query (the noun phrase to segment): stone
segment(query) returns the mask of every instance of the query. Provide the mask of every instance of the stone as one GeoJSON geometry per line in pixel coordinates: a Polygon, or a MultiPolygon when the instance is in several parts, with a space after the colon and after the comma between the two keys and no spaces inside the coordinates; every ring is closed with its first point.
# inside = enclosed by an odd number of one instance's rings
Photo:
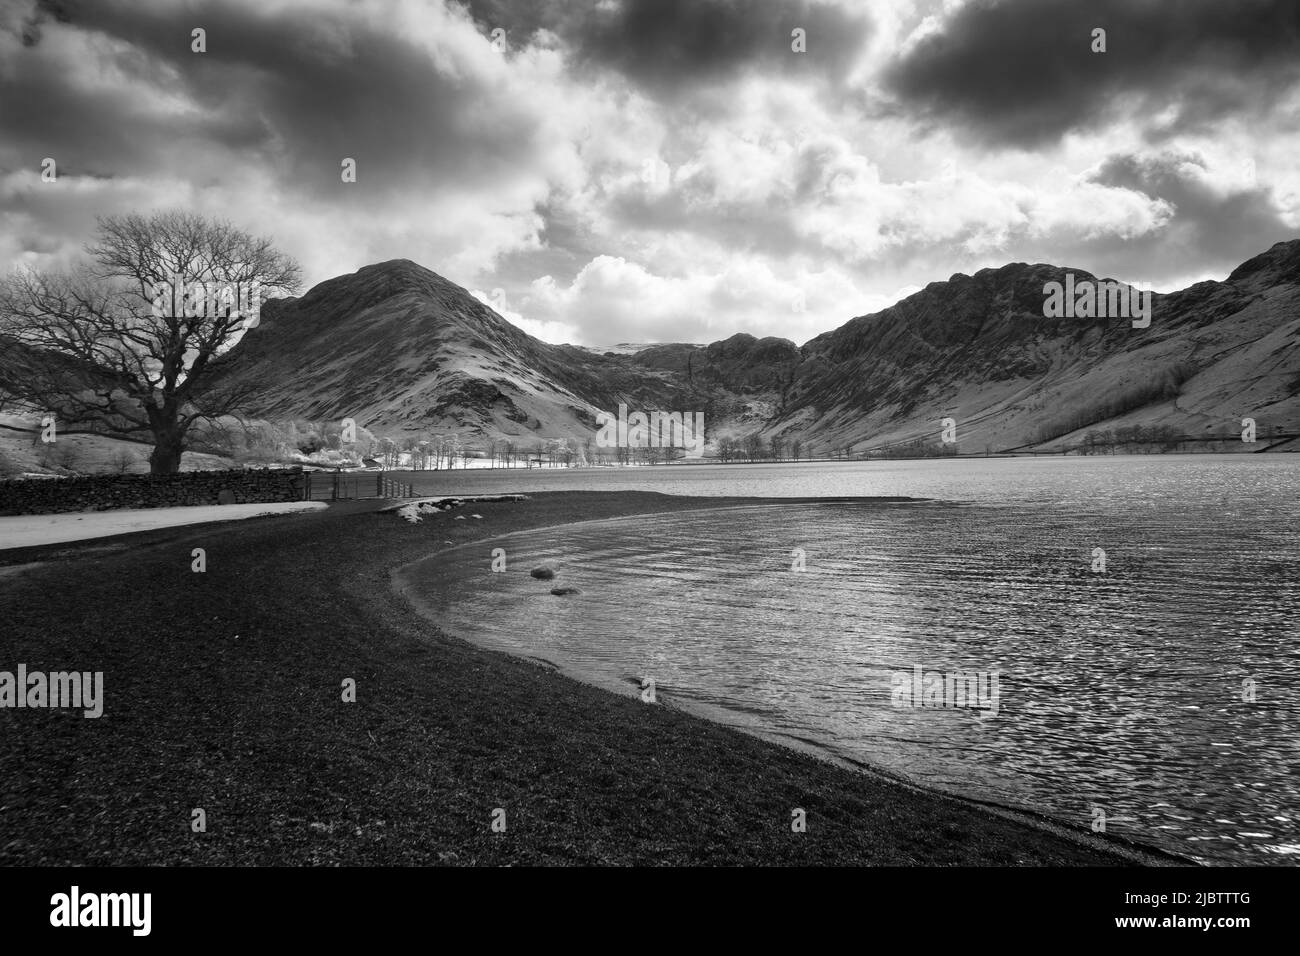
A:
{"type": "Polygon", "coordinates": [[[541,580],[550,580],[554,578],[558,572],[559,566],[557,562],[548,560],[544,562],[530,571],[530,575],[534,578],[541,580]]]}

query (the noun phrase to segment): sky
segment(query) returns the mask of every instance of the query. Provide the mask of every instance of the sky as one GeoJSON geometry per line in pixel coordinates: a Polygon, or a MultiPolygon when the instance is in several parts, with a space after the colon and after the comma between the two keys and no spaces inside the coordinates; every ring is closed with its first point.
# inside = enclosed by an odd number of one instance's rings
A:
{"type": "Polygon", "coordinates": [[[409,258],[467,288],[524,330],[545,340],[601,347],[618,343],[715,341],[740,331],[804,341],[952,275],[1013,262],[1048,262],[1167,291],[1228,274],[1237,264],[1300,231],[1300,0],[595,0],[310,0],[0,0],[0,267],[62,268],[83,255],[98,215],[183,208],[268,236],[303,265],[305,287],[384,259],[409,258]],[[343,182],[343,160],[355,160],[356,182],[343,182]],[[205,52],[194,51],[194,29],[205,30],[205,52]],[[42,178],[44,159],[54,159],[56,179],[42,178]]]}

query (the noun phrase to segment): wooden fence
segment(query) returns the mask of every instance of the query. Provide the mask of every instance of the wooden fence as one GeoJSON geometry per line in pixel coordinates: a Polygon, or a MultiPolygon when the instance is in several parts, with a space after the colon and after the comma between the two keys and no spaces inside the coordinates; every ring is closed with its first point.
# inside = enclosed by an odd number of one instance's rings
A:
{"type": "Polygon", "coordinates": [[[388,477],[383,473],[345,473],[337,470],[332,472],[318,471],[304,471],[303,500],[339,500],[376,497],[385,498],[405,498],[416,497],[413,486],[388,477]]]}

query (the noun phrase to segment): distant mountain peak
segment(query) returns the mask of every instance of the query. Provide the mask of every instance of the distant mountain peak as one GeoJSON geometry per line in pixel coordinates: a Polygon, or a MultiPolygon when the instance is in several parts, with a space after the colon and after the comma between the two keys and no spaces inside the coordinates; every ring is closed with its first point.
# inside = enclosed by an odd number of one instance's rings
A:
{"type": "Polygon", "coordinates": [[[318,314],[351,314],[372,308],[392,298],[413,294],[430,301],[447,302],[465,295],[464,290],[435,272],[409,259],[394,259],[361,267],[356,272],[335,277],[319,283],[297,300],[299,306],[318,314]]]}
{"type": "Polygon", "coordinates": [[[427,277],[442,278],[426,267],[406,258],[398,258],[371,264],[362,267],[353,275],[360,276],[365,276],[373,274],[382,274],[422,278],[427,277]]]}

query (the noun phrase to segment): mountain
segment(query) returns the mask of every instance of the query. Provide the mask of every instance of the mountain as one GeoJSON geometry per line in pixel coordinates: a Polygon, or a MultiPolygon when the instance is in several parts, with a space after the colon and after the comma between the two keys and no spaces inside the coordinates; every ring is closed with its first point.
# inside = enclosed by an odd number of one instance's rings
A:
{"type": "Polygon", "coordinates": [[[578,347],[548,345],[520,331],[466,291],[434,273],[405,259],[366,266],[355,273],[323,282],[299,298],[275,299],[264,302],[258,326],[246,333],[236,348],[240,356],[232,376],[261,386],[253,413],[270,418],[351,419],[380,433],[445,433],[451,431],[482,437],[521,436],[556,437],[594,432],[598,410],[615,410],[620,399],[645,408],[671,404],[684,390],[669,376],[631,365],[623,357],[599,355],[578,347]]]}
{"type": "Polygon", "coordinates": [[[1153,294],[1150,326],[1136,329],[1128,319],[1044,318],[1044,285],[1096,279],[1084,270],[1018,263],[939,281],[883,311],[857,318],[806,343],[785,412],[767,424],[768,433],[798,435],[834,446],[860,442],[872,447],[918,438],[937,439],[943,417],[956,420],[958,444],[969,453],[1039,444],[1044,435],[1075,443],[1086,428],[1165,425],[1182,434],[1239,433],[1241,417],[1254,417],[1261,426],[1300,426],[1300,240],[1280,244],[1240,266],[1224,282],[1203,282],[1170,295],[1153,294]]]}
{"type": "Polygon", "coordinates": [[[1019,262],[935,283],[880,312],[855,318],[799,347],[789,340],[740,334],[707,345],[667,344],[596,349],[544,344],[514,327],[459,286],[408,260],[386,261],[322,283],[300,297],[265,302],[260,324],[241,340],[234,376],[264,386],[254,413],[271,418],[353,419],[379,433],[459,433],[468,438],[591,437],[598,411],[618,408],[705,411],[711,440],[759,431],[765,438],[800,439],[823,454],[852,444],[856,451],[919,439],[937,442],[941,418],[955,418],[959,448],[968,452],[1077,442],[1088,429],[1164,424],[1184,434],[1230,433],[1250,416],[1262,427],[1300,425],[1300,249],[1300,240],[1278,244],[1234,270],[1228,278],[1153,297],[1151,326],[1137,329],[1126,319],[1044,318],[1044,284],[1096,279],[1085,270],[1019,262]]]}

